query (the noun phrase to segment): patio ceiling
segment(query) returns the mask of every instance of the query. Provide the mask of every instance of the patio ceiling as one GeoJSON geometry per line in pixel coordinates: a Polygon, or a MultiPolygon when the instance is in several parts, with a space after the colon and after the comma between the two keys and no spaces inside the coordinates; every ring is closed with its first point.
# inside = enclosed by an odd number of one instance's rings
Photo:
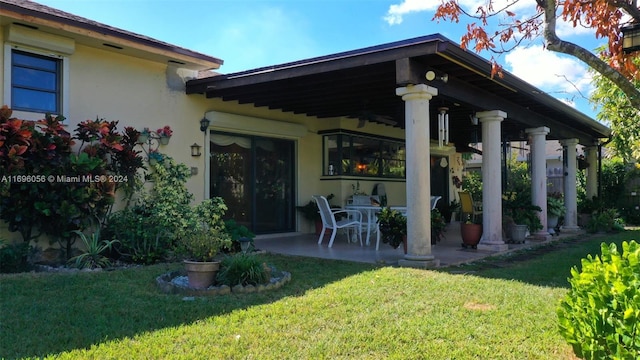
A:
{"type": "Polygon", "coordinates": [[[502,124],[503,138],[507,140],[525,139],[523,129],[542,126],[550,127],[549,139],[579,138],[581,144],[587,145],[610,135],[610,130],[605,126],[507,72],[503,78],[490,77],[491,64],[475,54],[462,49],[456,44],[438,34],[274,66],[189,81],[186,92],[204,94],[209,98],[221,98],[225,101],[231,101],[316,117],[320,120],[327,118],[344,117],[367,120],[404,129],[404,101],[394,93],[397,87],[409,84],[425,83],[438,89],[438,95],[431,100],[431,137],[437,137],[435,118],[439,107],[447,107],[450,120],[450,140],[463,148],[469,143],[482,141],[480,128],[472,124],[470,117],[478,111],[503,110],[509,115],[502,124]],[[438,77],[432,81],[426,81],[426,71],[434,71],[438,77]],[[446,83],[438,79],[445,74],[449,77],[446,83]]]}

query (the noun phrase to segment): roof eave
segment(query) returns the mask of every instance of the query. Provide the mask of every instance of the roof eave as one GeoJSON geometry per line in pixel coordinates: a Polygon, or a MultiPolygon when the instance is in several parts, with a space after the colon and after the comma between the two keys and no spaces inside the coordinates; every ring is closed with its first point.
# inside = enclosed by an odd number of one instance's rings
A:
{"type": "Polygon", "coordinates": [[[490,77],[491,65],[487,61],[476,54],[461,48],[457,45],[451,42],[443,42],[439,48],[439,52],[455,58],[456,60],[474,68],[477,72],[493,79],[493,81],[515,91],[525,94],[541,104],[561,112],[565,113],[581,124],[589,128],[600,135],[599,138],[610,138],[612,131],[608,127],[581,112],[567,104],[554,98],[546,93],[512,74],[508,72],[504,72],[504,77],[490,77]]]}

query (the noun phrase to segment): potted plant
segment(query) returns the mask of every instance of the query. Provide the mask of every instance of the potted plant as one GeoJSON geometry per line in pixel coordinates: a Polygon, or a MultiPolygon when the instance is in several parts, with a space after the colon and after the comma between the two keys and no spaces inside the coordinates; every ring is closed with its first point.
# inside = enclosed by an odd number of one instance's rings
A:
{"type": "Polygon", "coordinates": [[[540,207],[530,204],[513,208],[509,210],[509,216],[513,219],[514,225],[512,225],[511,236],[512,240],[517,243],[523,242],[526,236],[527,230],[532,233],[542,228],[537,212],[541,211],[540,207]]]}
{"type": "Polygon", "coordinates": [[[562,199],[562,194],[556,193],[549,195],[547,199],[547,227],[550,233],[552,229],[556,228],[560,217],[564,216],[565,212],[565,208],[564,203],[562,199]]]}
{"type": "Polygon", "coordinates": [[[150,150],[148,156],[148,160],[149,164],[153,166],[154,165],[158,163],[162,163],[164,160],[164,155],[156,150],[150,150]]]}
{"type": "Polygon", "coordinates": [[[222,219],[226,206],[221,198],[213,198],[204,201],[194,208],[188,220],[188,230],[178,240],[178,245],[185,257],[184,262],[188,277],[190,287],[197,289],[203,289],[212,285],[220,266],[220,262],[216,258],[220,250],[231,247],[232,243],[230,235],[225,229],[222,219]]]}
{"type": "MultiPolygon", "coordinates": [[[[296,206],[296,209],[302,214],[304,218],[315,224],[316,235],[319,235],[322,230],[322,222],[318,207],[316,203],[311,199],[306,205],[296,206]]],[[[331,204],[331,199],[335,198],[333,193],[326,196],[326,197],[329,204],[332,208],[336,206],[331,204]]]]}
{"type": "Polygon", "coordinates": [[[162,128],[158,129],[156,132],[159,138],[159,142],[163,145],[167,145],[169,142],[170,137],[172,136],[173,132],[173,131],[168,124],[162,128]]]}
{"type": "Polygon", "coordinates": [[[526,236],[527,230],[532,233],[543,228],[537,213],[543,210],[538,206],[531,204],[530,194],[523,192],[508,192],[503,195],[503,203],[504,215],[512,220],[513,224],[511,226],[511,238],[513,242],[519,243],[523,242],[526,236]]]}
{"type": "Polygon", "coordinates": [[[462,221],[460,225],[461,235],[463,242],[461,246],[465,248],[470,247],[475,249],[481,238],[483,230],[481,223],[475,223],[470,219],[472,219],[471,214],[467,214],[467,218],[462,221]]]}
{"type": "Polygon", "coordinates": [[[185,269],[187,273],[190,287],[197,289],[203,289],[208,287],[213,284],[215,277],[220,266],[220,262],[214,259],[220,250],[231,246],[231,240],[229,235],[221,229],[215,228],[210,228],[203,225],[198,225],[195,229],[184,235],[180,240],[183,251],[187,255],[184,261],[185,269]]]}
{"type": "Polygon", "coordinates": [[[139,134],[136,142],[139,144],[142,144],[147,143],[150,137],[150,133],[151,133],[150,129],[147,127],[145,127],[139,134]]]}
{"type": "Polygon", "coordinates": [[[395,249],[399,247],[401,243],[404,244],[404,251],[407,252],[406,244],[407,228],[407,221],[405,216],[400,211],[392,209],[388,207],[383,207],[380,212],[377,213],[379,229],[382,241],[387,243],[395,249]]]}

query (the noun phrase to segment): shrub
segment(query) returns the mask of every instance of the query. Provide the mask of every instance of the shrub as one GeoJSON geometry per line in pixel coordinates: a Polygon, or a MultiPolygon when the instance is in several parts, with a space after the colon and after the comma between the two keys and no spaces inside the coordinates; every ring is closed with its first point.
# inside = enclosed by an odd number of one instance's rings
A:
{"type": "Polygon", "coordinates": [[[120,242],[114,246],[117,253],[121,256],[123,260],[141,264],[153,264],[165,259],[173,247],[171,237],[161,225],[155,223],[150,210],[142,205],[137,205],[114,213],[110,217],[104,230],[105,239],[116,239],[120,242]]]}
{"type": "Polygon", "coordinates": [[[640,359],[640,245],[634,241],[622,243],[623,253],[619,253],[615,244],[607,245],[603,243],[601,247],[602,257],[588,255],[586,259],[582,259],[582,272],[578,271],[576,267],[571,268],[571,289],[561,302],[557,310],[559,322],[559,331],[572,347],[577,356],[587,359],[640,359]]]}
{"type": "Polygon", "coordinates": [[[29,246],[26,242],[7,244],[4,240],[0,239],[0,273],[16,273],[28,270],[27,256],[29,251],[29,246]]]}
{"type": "Polygon", "coordinates": [[[97,218],[101,223],[110,212],[118,190],[123,189],[125,196],[129,198],[139,183],[138,171],[142,166],[142,159],[134,148],[139,132],[127,126],[122,133],[117,130],[117,121],[108,122],[102,119],[82,121],[72,135],[63,123],[64,117],[47,114],[45,118],[36,122],[11,118],[12,110],[5,105],[0,110],[0,167],[5,175],[14,176],[24,180],[0,184],[0,219],[7,222],[9,231],[18,231],[27,243],[38,238],[39,234],[47,234],[52,240],[57,241],[69,257],[76,237],[73,231],[87,229],[97,218]]]}
{"type": "Polygon", "coordinates": [[[379,229],[383,243],[387,243],[395,249],[399,247],[403,242],[407,234],[407,219],[402,213],[397,210],[384,207],[377,213],[379,229]]]}
{"type": "Polygon", "coordinates": [[[171,157],[165,156],[163,161],[152,165],[146,179],[153,183],[153,187],[147,192],[143,192],[135,205],[113,214],[109,219],[106,226],[105,233],[107,239],[118,239],[121,243],[114,247],[118,253],[123,256],[125,260],[143,264],[152,264],[167,259],[175,248],[176,240],[182,238],[189,230],[194,228],[194,213],[190,205],[193,196],[186,187],[186,182],[190,176],[190,170],[185,164],[177,164],[171,157]]]}
{"type": "Polygon", "coordinates": [[[195,228],[191,230],[179,240],[178,250],[189,260],[203,262],[213,261],[220,250],[231,247],[231,238],[225,231],[219,228],[209,227],[203,224],[197,224],[195,228]]]}
{"type": "Polygon", "coordinates": [[[472,171],[467,173],[467,174],[463,176],[461,186],[463,191],[470,192],[475,202],[476,201],[482,201],[482,182],[481,173],[476,171],[472,171]]]}
{"type": "Polygon", "coordinates": [[[241,252],[241,245],[239,240],[242,238],[247,238],[251,239],[249,249],[251,251],[256,248],[253,239],[255,238],[255,234],[249,230],[245,225],[239,225],[233,218],[228,220],[224,221],[225,227],[225,231],[231,236],[232,244],[229,250],[234,253],[241,252]]]}
{"type": "Polygon", "coordinates": [[[225,258],[221,263],[221,268],[217,275],[217,282],[220,284],[224,284],[229,286],[242,285],[255,285],[267,283],[270,279],[270,269],[256,257],[248,254],[239,253],[225,258]]]}
{"type": "Polygon", "coordinates": [[[624,230],[624,223],[621,218],[619,218],[617,211],[614,209],[604,209],[598,213],[594,213],[590,220],[587,224],[587,231],[591,233],[601,232],[605,232],[618,231],[624,230]]]}

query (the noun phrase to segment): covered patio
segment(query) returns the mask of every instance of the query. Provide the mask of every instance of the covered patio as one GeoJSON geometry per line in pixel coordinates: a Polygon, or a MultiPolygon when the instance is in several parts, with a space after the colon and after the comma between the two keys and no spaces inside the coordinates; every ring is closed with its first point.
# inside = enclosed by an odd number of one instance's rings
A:
{"type": "MultiPolygon", "coordinates": [[[[332,248],[327,247],[328,236],[321,246],[317,244],[318,236],[314,234],[307,234],[294,233],[286,235],[281,234],[275,235],[263,235],[256,237],[255,244],[258,249],[273,253],[288,255],[380,264],[393,266],[398,265],[398,261],[404,257],[402,246],[396,249],[381,242],[379,251],[375,251],[375,237],[371,244],[362,246],[354,242],[349,243],[344,234],[339,234],[332,248]]],[[[518,244],[507,244],[508,248],[500,252],[479,250],[461,247],[460,222],[451,222],[447,227],[444,238],[430,249],[436,260],[435,267],[453,266],[478,260],[486,257],[518,250],[540,245],[540,242],[529,242],[518,244]]],[[[553,241],[577,235],[570,233],[563,233],[553,237],[551,241],[553,241]]]]}
{"type": "MultiPolygon", "coordinates": [[[[431,141],[437,140],[438,147],[454,143],[456,152],[481,152],[468,146],[473,143],[482,143],[483,210],[483,237],[478,247],[480,251],[505,251],[510,248],[503,240],[502,205],[502,173],[505,145],[513,141],[528,141],[531,146],[532,204],[541,207],[540,219],[544,228],[532,235],[543,241],[550,239],[546,227],[546,187],[545,140],[561,140],[564,156],[565,233],[580,231],[577,225],[576,174],[576,152],[578,144],[586,146],[590,166],[587,173],[588,196],[593,196],[597,188],[597,156],[601,139],[610,136],[610,130],[605,126],[507,72],[500,76],[492,76],[491,63],[439,34],[417,38],[269,67],[193,80],[187,82],[187,93],[204,95],[209,98],[294,114],[302,114],[318,122],[353,118],[361,128],[370,123],[404,129],[406,152],[406,205],[408,212],[408,252],[399,263],[406,266],[429,267],[446,261],[438,258],[438,245],[432,247],[430,223],[420,219],[430,219],[430,168],[424,164],[431,154],[431,141]]],[[[298,199],[298,204],[305,203],[307,199],[298,199]]],[[[316,251],[330,251],[316,247],[316,251]]]]}

